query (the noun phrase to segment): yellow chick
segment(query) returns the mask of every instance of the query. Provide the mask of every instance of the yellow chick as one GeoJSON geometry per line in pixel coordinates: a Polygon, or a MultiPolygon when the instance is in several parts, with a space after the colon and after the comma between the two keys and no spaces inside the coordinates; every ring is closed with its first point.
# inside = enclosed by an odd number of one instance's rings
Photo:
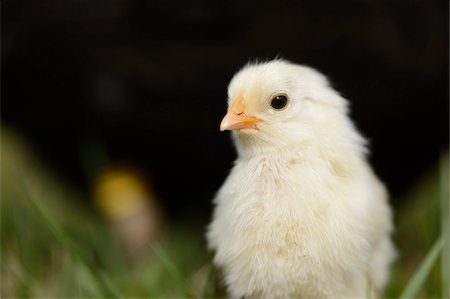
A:
{"type": "Polygon", "coordinates": [[[368,162],[366,143],[349,118],[347,101],[334,90],[323,75],[311,68],[280,60],[274,60],[269,62],[248,64],[233,77],[228,88],[228,111],[220,126],[221,130],[231,130],[238,156],[230,173],[214,200],[215,207],[213,219],[208,228],[207,237],[210,249],[215,250],[214,263],[223,270],[225,283],[231,298],[373,298],[381,293],[389,277],[389,265],[396,255],[390,236],[393,225],[385,188],[375,175],[368,162]]]}

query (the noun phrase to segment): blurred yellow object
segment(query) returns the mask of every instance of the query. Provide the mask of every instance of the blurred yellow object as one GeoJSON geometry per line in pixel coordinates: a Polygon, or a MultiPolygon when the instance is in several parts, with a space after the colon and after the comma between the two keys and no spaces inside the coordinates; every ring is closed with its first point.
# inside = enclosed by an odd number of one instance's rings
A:
{"type": "Polygon", "coordinates": [[[123,171],[111,171],[104,174],[100,177],[95,190],[95,199],[102,212],[104,212],[108,218],[115,219],[123,218],[135,213],[136,210],[141,209],[148,197],[148,193],[142,182],[135,176],[123,171]]]}
{"type": "Polygon", "coordinates": [[[118,235],[127,253],[131,260],[135,260],[149,252],[150,244],[159,233],[162,226],[162,213],[157,198],[149,184],[145,184],[145,182],[137,172],[130,168],[110,168],[102,173],[98,178],[94,188],[94,197],[97,204],[100,209],[112,224],[113,228],[118,235]]]}

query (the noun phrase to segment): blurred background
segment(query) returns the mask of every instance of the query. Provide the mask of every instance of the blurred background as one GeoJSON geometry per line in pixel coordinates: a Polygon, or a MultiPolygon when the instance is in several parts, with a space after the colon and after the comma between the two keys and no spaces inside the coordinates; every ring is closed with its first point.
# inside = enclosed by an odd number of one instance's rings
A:
{"type": "MultiPolygon", "coordinates": [[[[1,105],[2,297],[96,297],[221,297],[220,277],[210,266],[211,255],[206,251],[203,233],[211,215],[211,200],[228,173],[235,155],[228,133],[219,133],[218,126],[226,110],[226,87],[233,74],[250,60],[280,57],[317,68],[329,77],[334,86],[351,102],[352,116],[358,127],[370,141],[372,153],[370,158],[377,173],[388,186],[396,215],[396,241],[401,252],[387,295],[398,296],[441,232],[440,212],[445,209],[448,163],[448,1],[227,1],[65,0],[6,0],[2,2],[1,85],[1,105]]],[[[442,279],[437,262],[419,295],[439,298],[442,279]]]]}

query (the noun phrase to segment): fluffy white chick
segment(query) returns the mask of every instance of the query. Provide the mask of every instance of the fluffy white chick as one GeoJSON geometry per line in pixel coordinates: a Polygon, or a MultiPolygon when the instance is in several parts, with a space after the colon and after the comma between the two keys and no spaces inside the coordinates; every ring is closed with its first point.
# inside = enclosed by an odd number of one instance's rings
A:
{"type": "Polygon", "coordinates": [[[367,161],[365,141],[357,131],[348,116],[347,101],[332,88],[325,77],[313,69],[281,60],[274,60],[269,62],[249,64],[235,75],[228,87],[228,111],[221,124],[221,130],[231,130],[238,156],[230,173],[214,200],[215,210],[207,235],[209,247],[215,251],[214,263],[222,269],[229,294],[232,298],[364,298],[379,294],[388,279],[390,262],[394,259],[395,251],[391,241],[392,217],[384,186],[376,177],[367,161]]]}

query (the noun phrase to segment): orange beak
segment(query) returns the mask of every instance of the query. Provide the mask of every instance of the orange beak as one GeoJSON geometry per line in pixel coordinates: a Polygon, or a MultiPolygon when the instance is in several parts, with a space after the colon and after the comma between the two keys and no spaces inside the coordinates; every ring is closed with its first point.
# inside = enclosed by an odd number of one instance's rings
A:
{"type": "Polygon", "coordinates": [[[220,125],[220,131],[229,130],[252,129],[256,129],[256,123],[263,121],[255,117],[248,116],[244,115],[244,110],[243,99],[241,95],[235,102],[228,112],[224,117],[220,125]]]}

